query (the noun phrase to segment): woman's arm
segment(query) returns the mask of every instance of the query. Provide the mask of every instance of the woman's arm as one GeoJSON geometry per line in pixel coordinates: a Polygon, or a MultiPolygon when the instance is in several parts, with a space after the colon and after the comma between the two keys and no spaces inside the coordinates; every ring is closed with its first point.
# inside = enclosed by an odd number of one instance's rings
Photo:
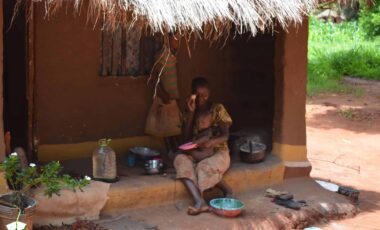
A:
{"type": "Polygon", "coordinates": [[[193,131],[194,115],[195,117],[194,112],[189,112],[186,122],[184,126],[184,131],[183,129],[184,136],[184,140],[186,141],[190,141],[192,139],[193,131]]]}
{"type": "Polygon", "coordinates": [[[184,126],[184,131],[183,129],[184,136],[184,140],[186,141],[190,141],[192,138],[193,133],[193,129],[195,113],[195,99],[191,98],[190,97],[187,101],[187,107],[189,111],[186,122],[184,126]]]}

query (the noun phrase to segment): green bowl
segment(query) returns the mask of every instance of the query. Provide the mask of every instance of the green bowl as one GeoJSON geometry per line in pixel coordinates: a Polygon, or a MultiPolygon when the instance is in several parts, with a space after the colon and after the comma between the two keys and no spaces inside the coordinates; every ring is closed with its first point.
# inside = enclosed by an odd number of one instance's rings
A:
{"type": "Polygon", "coordinates": [[[231,198],[218,198],[210,201],[210,207],[211,205],[213,211],[218,215],[226,217],[235,217],[239,215],[244,207],[244,205],[240,200],[231,198]]]}

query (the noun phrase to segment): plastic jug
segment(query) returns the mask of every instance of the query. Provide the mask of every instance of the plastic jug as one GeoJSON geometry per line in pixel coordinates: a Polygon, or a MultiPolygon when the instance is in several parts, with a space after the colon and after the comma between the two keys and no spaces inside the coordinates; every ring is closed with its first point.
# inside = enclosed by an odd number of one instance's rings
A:
{"type": "Polygon", "coordinates": [[[112,139],[100,139],[98,143],[99,145],[94,151],[92,156],[93,166],[93,178],[96,180],[106,181],[109,182],[113,182],[117,180],[117,172],[116,159],[116,155],[113,149],[108,146],[111,140],[112,139]]]}

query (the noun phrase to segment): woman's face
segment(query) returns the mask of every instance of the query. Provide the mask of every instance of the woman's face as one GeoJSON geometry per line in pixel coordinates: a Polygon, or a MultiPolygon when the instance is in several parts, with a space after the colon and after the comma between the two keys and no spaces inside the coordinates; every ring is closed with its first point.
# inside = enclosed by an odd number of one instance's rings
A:
{"type": "Polygon", "coordinates": [[[197,87],[195,92],[197,97],[196,98],[196,105],[200,107],[202,107],[206,105],[209,99],[210,92],[208,88],[206,87],[197,87]]]}

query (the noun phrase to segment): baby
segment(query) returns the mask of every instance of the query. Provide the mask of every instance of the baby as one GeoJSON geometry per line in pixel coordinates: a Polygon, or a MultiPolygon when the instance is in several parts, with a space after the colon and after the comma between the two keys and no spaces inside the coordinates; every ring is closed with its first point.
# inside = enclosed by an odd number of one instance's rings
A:
{"type": "Polygon", "coordinates": [[[212,147],[208,148],[201,146],[205,143],[211,139],[213,135],[212,124],[212,116],[210,112],[204,112],[200,114],[198,114],[196,121],[196,128],[197,134],[194,141],[192,142],[199,146],[197,149],[189,151],[188,154],[192,157],[194,161],[198,162],[210,156],[214,153],[214,148],[212,147]]]}

